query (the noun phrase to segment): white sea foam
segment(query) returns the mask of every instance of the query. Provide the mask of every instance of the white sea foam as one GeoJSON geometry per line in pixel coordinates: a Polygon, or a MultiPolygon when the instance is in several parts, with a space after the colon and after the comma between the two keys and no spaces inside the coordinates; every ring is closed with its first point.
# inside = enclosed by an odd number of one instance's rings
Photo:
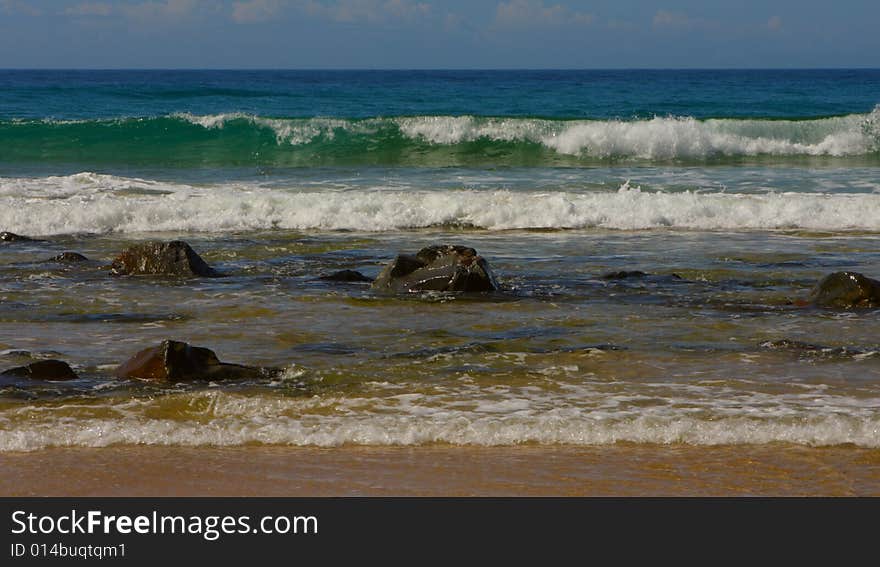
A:
{"type": "Polygon", "coordinates": [[[680,406],[670,399],[668,405],[622,409],[627,396],[604,397],[592,405],[511,395],[509,399],[439,400],[418,395],[395,396],[387,404],[368,398],[318,397],[302,399],[276,399],[217,392],[195,395],[192,414],[175,419],[150,417],[150,408],[162,401],[134,401],[116,409],[114,417],[95,418],[91,409],[73,407],[7,410],[0,414],[0,451],[28,451],[51,447],[97,447],[121,444],[192,446],[232,446],[252,443],[328,447],[348,444],[378,446],[444,443],[457,445],[506,446],[527,443],[585,445],[603,445],[621,442],[702,445],[759,444],[781,442],[812,446],[849,444],[873,448],[880,447],[880,415],[863,404],[853,404],[846,398],[805,394],[800,401],[780,396],[762,396],[748,404],[749,396],[710,409],[711,403],[692,402],[702,408],[680,406]],[[27,427],[20,426],[21,414],[26,412],[27,427]]]}
{"type": "Polygon", "coordinates": [[[0,177],[0,228],[32,235],[182,231],[218,232],[268,229],[386,231],[445,226],[471,226],[494,230],[540,228],[576,229],[580,228],[635,229],[761,230],[768,229],[853,230],[880,231],[880,196],[876,194],[776,193],[750,194],[644,191],[627,183],[614,192],[583,191],[435,190],[388,188],[384,189],[308,190],[230,183],[207,186],[195,186],[85,173],[70,176],[29,179],[0,177]]]}

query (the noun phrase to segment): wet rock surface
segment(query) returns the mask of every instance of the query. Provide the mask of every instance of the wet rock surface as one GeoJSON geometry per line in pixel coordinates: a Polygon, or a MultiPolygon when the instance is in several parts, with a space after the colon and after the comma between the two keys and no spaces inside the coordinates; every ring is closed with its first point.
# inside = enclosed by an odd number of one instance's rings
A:
{"type": "Polygon", "coordinates": [[[605,280],[636,280],[651,279],[674,280],[680,280],[683,278],[679,275],[674,273],[669,275],[663,275],[653,274],[637,270],[624,270],[620,271],[616,271],[603,274],[601,278],[605,280]]]}
{"type": "Polygon", "coordinates": [[[51,360],[43,360],[31,363],[24,366],[16,367],[3,371],[0,375],[19,378],[26,378],[32,380],[59,381],[74,380],[78,378],[76,374],[68,364],[62,361],[53,359],[51,360]]]}
{"type": "Polygon", "coordinates": [[[28,237],[5,231],[1,231],[0,234],[0,243],[30,242],[39,242],[39,240],[28,237]]]}
{"type": "Polygon", "coordinates": [[[373,282],[373,279],[366,276],[359,272],[354,270],[347,269],[318,277],[319,279],[327,281],[345,282],[349,283],[366,282],[373,282]]]}
{"type": "Polygon", "coordinates": [[[429,291],[452,292],[480,292],[495,291],[500,288],[486,260],[477,254],[475,249],[457,245],[437,245],[421,249],[416,255],[400,255],[384,269],[373,283],[372,289],[401,293],[429,291]]]}
{"type": "Polygon", "coordinates": [[[812,290],[807,300],[808,304],[819,307],[836,308],[871,308],[880,307],[880,281],[867,277],[861,273],[853,272],[835,272],[823,278],[812,290]]]}
{"type": "Polygon", "coordinates": [[[184,277],[218,277],[222,275],[211,267],[186,243],[182,241],[173,241],[169,242],[147,242],[126,248],[112,263],[110,273],[115,276],[126,275],[158,275],[184,277]]]}
{"type": "Polygon", "coordinates": [[[278,372],[278,370],[244,366],[221,362],[213,351],[206,348],[193,346],[183,342],[166,340],[159,345],[142,350],[115,370],[117,378],[146,380],[156,382],[167,382],[256,379],[266,377],[278,372]]]}
{"type": "Polygon", "coordinates": [[[87,262],[88,258],[81,254],[67,251],[59,254],[43,261],[43,263],[61,263],[65,264],[87,262]]]}

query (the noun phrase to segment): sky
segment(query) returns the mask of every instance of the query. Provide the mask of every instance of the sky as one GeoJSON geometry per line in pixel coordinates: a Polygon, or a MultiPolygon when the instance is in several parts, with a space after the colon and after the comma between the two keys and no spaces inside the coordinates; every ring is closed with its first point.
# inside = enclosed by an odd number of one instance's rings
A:
{"type": "Polygon", "coordinates": [[[688,0],[558,0],[0,0],[0,68],[281,68],[288,69],[585,68],[783,68],[880,67],[880,1],[876,0],[739,0],[723,2],[688,0]]]}

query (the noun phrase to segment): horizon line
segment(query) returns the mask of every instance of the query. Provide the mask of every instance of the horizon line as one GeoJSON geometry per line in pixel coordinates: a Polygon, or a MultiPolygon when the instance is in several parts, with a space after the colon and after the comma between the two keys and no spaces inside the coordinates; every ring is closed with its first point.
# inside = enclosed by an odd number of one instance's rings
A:
{"type": "Polygon", "coordinates": [[[419,68],[415,67],[264,67],[0,67],[0,71],[241,71],[245,72],[256,71],[273,71],[296,72],[314,71],[363,72],[414,72],[447,71],[461,72],[466,71],[622,71],[838,71],[857,70],[880,71],[880,67],[856,66],[852,67],[585,67],[448,67],[419,68]]]}

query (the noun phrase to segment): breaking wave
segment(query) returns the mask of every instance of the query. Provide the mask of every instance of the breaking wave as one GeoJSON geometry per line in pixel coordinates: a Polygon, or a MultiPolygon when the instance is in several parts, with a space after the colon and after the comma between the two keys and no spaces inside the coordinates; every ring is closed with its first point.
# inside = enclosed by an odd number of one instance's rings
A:
{"type": "Polygon", "coordinates": [[[530,229],[573,229],[596,228],[632,230],[667,228],[705,230],[753,230],[798,229],[832,231],[880,231],[880,193],[766,193],[754,194],[644,191],[625,182],[617,191],[566,190],[540,191],[445,189],[360,188],[343,190],[268,186],[244,183],[225,183],[207,186],[187,185],[88,173],[59,177],[33,178],[0,178],[0,226],[5,230],[34,235],[88,233],[191,232],[221,232],[274,229],[305,230],[348,230],[373,232],[441,227],[463,227],[493,230],[530,229]]]}
{"type": "Polygon", "coordinates": [[[299,166],[359,164],[424,165],[488,164],[521,165],[579,164],[612,160],[698,161],[769,157],[777,158],[829,156],[842,157],[874,155],[880,152],[880,105],[870,113],[810,119],[698,119],[684,115],[636,120],[569,120],[509,117],[441,116],[381,117],[358,119],[328,117],[276,118],[237,113],[202,115],[183,113],[160,117],[93,120],[24,120],[0,121],[0,143],[4,148],[4,162],[54,162],[197,166],[257,164],[299,166]]]}

